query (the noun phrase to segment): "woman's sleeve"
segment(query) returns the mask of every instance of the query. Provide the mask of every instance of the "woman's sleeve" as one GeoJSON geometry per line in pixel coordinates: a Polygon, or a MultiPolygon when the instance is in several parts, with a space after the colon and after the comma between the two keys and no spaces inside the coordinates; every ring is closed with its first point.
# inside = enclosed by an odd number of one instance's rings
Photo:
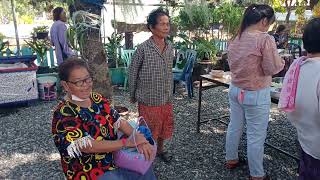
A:
{"type": "Polygon", "coordinates": [[[128,74],[128,82],[129,86],[130,98],[135,99],[136,99],[136,92],[137,84],[139,76],[139,72],[141,68],[143,61],[143,57],[144,57],[142,48],[140,47],[138,47],[138,48],[134,54],[132,58],[131,64],[129,65],[128,74]]]}
{"type": "Polygon", "coordinates": [[[279,55],[274,39],[269,35],[267,35],[262,45],[261,51],[262,53],[262,69],[265,75],[267,76],[271,76],[278,73],[279,72],[283,69],[284,65],[284,63],[282,59],[279,55]]]}
{"type": "Polygon", "coordinates": [[[85,132],[81,125],[81,121],[79,118],[71,116],[66,116],[62,114],[58,109],[54,114],[53,116],[52,127],[52,132],[54,140],[54,142],[58,149],[60,153],[61,153],[65,156],[71,156],[72,158],[72,154],[68,153],[69,148],[70,149],[71,145],[75,144],[76,142],[82,140],[86,138],[90,138],[90,136],[88,136],[86,130],[85,132]]]}

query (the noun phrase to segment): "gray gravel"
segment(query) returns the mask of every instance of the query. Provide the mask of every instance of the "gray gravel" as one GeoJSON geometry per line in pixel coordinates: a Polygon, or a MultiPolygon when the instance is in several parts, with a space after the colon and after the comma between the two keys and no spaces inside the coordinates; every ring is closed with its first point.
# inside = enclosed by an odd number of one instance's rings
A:
{"type": "MultiPolygon", "coordinates": [[[[167,148],[174,154],[174,160],[169,164],[165,164],[157,159],[154,165],[158,179],[163,180],[171,179],[180,180],[190,180],[194,179],[203,180],[209,179],[214,180],[218,179],[225,180],[247,179],[248,175],[248,167],[246,166],[231,171],[224,169],[224,146],[226,130],[226,126],[219,122],[215,121],[211,121],[201,127],[201,133],[196,133],[197,107],[197,92],[195,92],[195,98],[189,100],[184,92],[181,88],[175,96],[174,106],[175,118],[175,133],[173,139],[166,144],[167,148]]],[[[9,109],[0,111],[0,126],[1,130],[0,143],[0,179],[64,179],[60,165],[59,156],[51,138],[51,109],[55,106],[57,102],[39,102],[31,106],[14,109],[9,109]]],[[[287,120],[285,115],[273,108],[268,133],[268,142],[287,150],[293,154],[297,155],[296,140],[296,134],[295,130],[287,120]]],[[[284,155],[280,154],[275,150],[265,147],[265,168],[268,174],[274,179],[284,180],[285,179],[296,179],[297,175],[297,163],[293,160],[284,155]]],[[[209,113],[211,117],[216,117],[228,113],[228,108],[227,93],[224,88],[216,88],[204,92],[203,98],[204,110],[209,113]]],[[[131,111],[128,118],[130,119],[137,116],[137,110],[135,105],[129,104],[128,93],[116,89],[114,98],[117,105],[124,105],[131,111]]],[[[245,157],[246,145],[244,137],[240,145],[240,156],[245,157]]],[[[224,120],[229,121],[226,117],[224,120]]]]}

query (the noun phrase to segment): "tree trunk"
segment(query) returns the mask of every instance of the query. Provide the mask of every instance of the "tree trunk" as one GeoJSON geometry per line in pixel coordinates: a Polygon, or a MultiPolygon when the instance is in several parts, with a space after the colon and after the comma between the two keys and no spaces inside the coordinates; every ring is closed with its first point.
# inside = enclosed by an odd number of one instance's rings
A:
{"type": "Polygon", "coordinates": [[[134,37],[133,32],[125,32],[125,48],[128,49],[133,49],[133,35],[134,37]]]}
{"type": "Polygon", "coordinates": [[[20,50],[19,37],[18,32],[17,21],[16,17],[15,4],[14,0],[11,0],[11,4],[12,8],[13,19],[15,31],[17,50],[18,55],[20,54],[20,50]]]}
{"type": "Polygon", "coordinates": [[[287,0],[285,1],[285,5],[287,12],[287,13],[285,21],[288,26],[290,22],[290,19],[292,7],[293,0],[287,0]]]}
{"type": "Polygon", "coordinates": [[[291,10],[292,9],[287,9],[287,13],[285,21],[288,26],[290,22],[291,10]]]}
{"type": "MultiPolygon", "coordinates": [[[[84,46],[82,51],[81,49],[81,54],[83,58],[87,60],[93,79],[93,91],[101,94],[105,97],[112,103],[112,88],[110,80],[108,67],[107,58],[104,46],[102,42],[101,37],[99,30],[93,29],[91,28],[87,30],[84,40],[84,46]]],[[[74,5],[76,10],[83,10],[101,16],[101,8],[97,6],[88,4],[81,3],[81,0],[76,0],[74,5]]]]}

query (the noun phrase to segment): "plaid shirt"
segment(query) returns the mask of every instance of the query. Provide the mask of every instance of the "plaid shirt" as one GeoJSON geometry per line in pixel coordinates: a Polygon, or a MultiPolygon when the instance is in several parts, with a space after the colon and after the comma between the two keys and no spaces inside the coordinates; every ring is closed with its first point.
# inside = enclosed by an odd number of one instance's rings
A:
{"type": "Polygon", "coordinates": [[[159,49],[155,43],[152,38],[139,45],[136,51],[132,58],[132,61],[129,67],[129,78],[128,76],[129,83],[130,97],[145,105],[150,106],[156,106],[163,105],[172,101],[173,86],[173,82],[172,67],[174,57],[172,45],[168,43],[163,53],[161,54],[159,49]]]}

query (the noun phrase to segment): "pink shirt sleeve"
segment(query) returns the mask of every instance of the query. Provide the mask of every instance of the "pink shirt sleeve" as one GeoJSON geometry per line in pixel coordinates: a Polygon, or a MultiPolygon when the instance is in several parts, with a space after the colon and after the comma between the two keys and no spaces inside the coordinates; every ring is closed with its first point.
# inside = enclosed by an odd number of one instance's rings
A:
{"type": "Polygon", "coordinates": [[[284,66],[284,62],[279,55],[274,39],[269,35],[266,35],[261,45],[262,61],[262,69],[263,71],[266,76],[271,76],[275,74],[276,74],[282,70],[284,66]]]}

